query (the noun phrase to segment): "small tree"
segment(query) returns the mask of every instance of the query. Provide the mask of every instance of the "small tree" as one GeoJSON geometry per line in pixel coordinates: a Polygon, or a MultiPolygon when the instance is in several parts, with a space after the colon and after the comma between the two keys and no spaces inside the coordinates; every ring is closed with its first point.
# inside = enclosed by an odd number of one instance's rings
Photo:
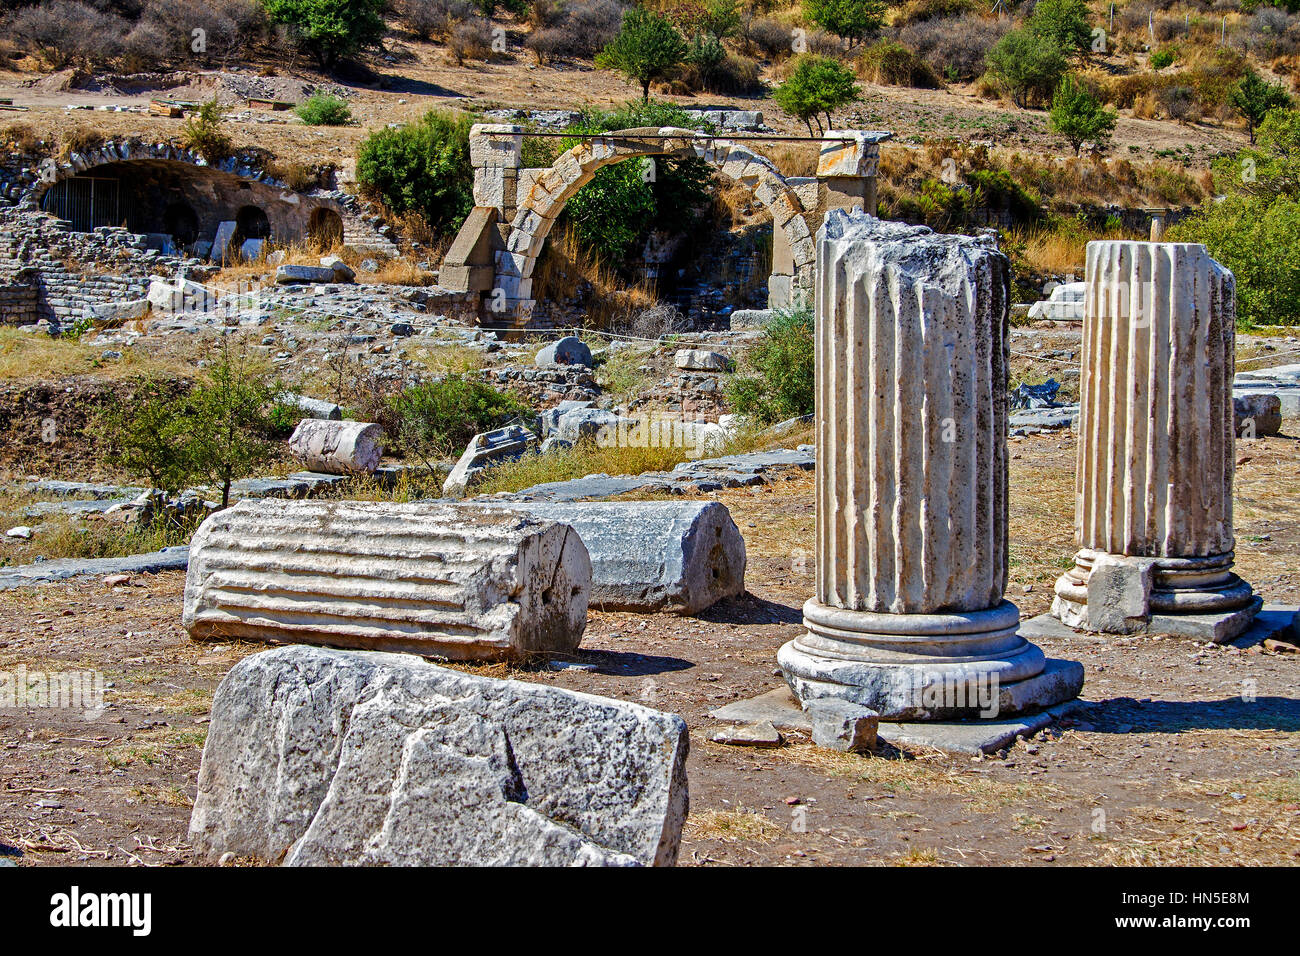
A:
{"type": "Polygon", "coordinates": [[[274,450],[276,396],[284,390],[249,360],[245,345],[236,354],[224,339],[218,355],[206,374],[186,394],[172,383],[140,378],[133,401],[109,407],[101,414],[96,431],[109,447],[107,459],[124,470],[147,478],[154,488],[173,495],[197,481],[207,480],[222,487],[222,507],[228,507],[232,481],[251,474],[270,460],[274,450]]]}
{"type": "Polygon", "coordinates": [[[135,379],[129,400],[110,404],[101,413],[93,430],[108,447],[105,457],[109,463],[131,474],[147,478],[152,488],[174,495],[191,482],[194,476],[190,452],[189,424],[182,411],[184,395],[178,397],[176,384],[143,377],[135,379]]]}
{"type": "Polygon", "coordinates": [[[1003,36],[986,55],[986,62],[989,72],[1018,106],[1027,107],[1033,103],[1048,101],[1068,68],[1067,58],[1055,40],[1022,29],[1012,31],[1003,36]]]}
{"type": "Polygon", "coordinates": [[[1077,82],[1073,76],[1068,75],[1062,79],[1053,96],[1049,120],[1052,129],[1066,138],[1077,155],[1085,142],[1094,142],[1101,148],[1108,142],[1116,126],[1117,114],[1103,106],[1082,83],[1077,82]]]}
{"type": "Polygon", "coordinates": [[[620,72],[641,86],[644,101],[648,101],[651,83],[666,76],[683,61],[687,53],[687,44],[668,19],[649,10],[634,8],[624,16],[619,34],[601,51],[596,60],[596,66],[620,72]]]}
{"type": "Polygon", "coordinates": [[[217,162],[229,156],[232,150],[232,141],[223,128],[224,115],[227,110],[214,98],[200,105],[199,109],[182,124],[181,137],[183,144],[189,149],[198,153],[209,163],[217,162]]]}
{"type": "Polygon", "coordinates": [[[814,121],[819,134],[833,127],[832,112],[859,99],[859,91],[851,71],[834,59],[814,55],[802,57],[788,79],[773,92],[773,98],[779,107],[789,114],[803,121],[812,135],[814,121]],[[827,122],[822,125],[822,115],[827,122]]]}
{"type": "Polygon", "coordinates": [[[831,33],[847,41],[851,47],[873,35],[880,27],[884,20],[885,4],[872,0],[803,0],[803,10],[806,18],[831,33]]]}
{"type": "Polygon", "coordinates": [[[295,112],[307,126],[347,126],[352,120],[350,108],[345,100],[339,97],[327,94],[315,93],[296,108],[295,112]]]}
{"type": "Polygon", "coordinates": [[[323,69],[329,69],[342,57],[350,56],[377,43],[387,30],[382,16],[386,0],[262,0],[272,22],[289,25],[295,30],[302,46],[314,55],[323,69]]]}
{"type": "Polygon", "coordinates": [[[189,452],[195,473],[222,487],[221,507],[228,507],[232,481],[251,475],[272,458],[275,446],[271,438],[276,426],[271,410],[283,388],[269,378],[264,370],[251,363],[245,343],[237,352],[231,348],[227,339],[223,338],[218,358],[211,366],[205,379],[196,384],[184,403],[183,415],[190,430],[189,452]]]}
{"type": "Polygon", "coordinates": [[[1291,105],[1291,97],[1281,85],[1265,81],[1253,70],[1248,69],[1242,78],[1232,89],[1229,96],[1229,104],[1246,119],[1251,145],[1256,142],[1256,129],[1272,109],[1287,108],[1291,105]]]}
{"type": "Polygon", "coordinates": [[[1084,56],[1091,50],[1092,30],[1089,11],[1084,0],[1039,0],[1026,24],[1029,30],[1037,36],[1054,41],[1058,48],[1069,56],[1084,56]]]}

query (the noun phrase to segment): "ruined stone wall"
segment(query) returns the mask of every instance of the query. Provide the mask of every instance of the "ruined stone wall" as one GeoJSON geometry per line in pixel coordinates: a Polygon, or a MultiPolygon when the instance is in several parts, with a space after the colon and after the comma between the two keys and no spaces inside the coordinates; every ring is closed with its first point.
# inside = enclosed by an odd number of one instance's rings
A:
{"type": "Polygon", "coordinates": [[[98,309],[114,309],[145,296],[151,275],[176,275],[179,270],[201,268],[199,261],[164,255],[145,247],[145,239],[122,228],[104,227],[89,233],[74,232],[53,216],[39,212],[0,208],[0,323],[27,324],[43,320],[58,328],[95,316],[98,309]]]}

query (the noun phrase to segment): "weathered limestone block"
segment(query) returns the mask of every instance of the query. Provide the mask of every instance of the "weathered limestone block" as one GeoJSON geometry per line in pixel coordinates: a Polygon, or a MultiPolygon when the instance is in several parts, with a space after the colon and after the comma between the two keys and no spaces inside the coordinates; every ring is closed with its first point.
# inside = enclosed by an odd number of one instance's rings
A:
{"type": "Polygon", "coordinates": [[[672,865],[689,805],[685,770],[689,733],[682,718],[630,703],[525,682],[496,680],[442,668],[410,656],[291,647],[251,655],[234,666],[217,688],[190,823],[190,842],[213,861],[226,852],[285,865],[672,865]]]}
{"type": "Polygon", "coordinates": [[[864,177],[876,175],[879,159],[879,142],[886,138],[886,134],[853,130],[829,130],[821,147],[816,175],[820,178],[831,177],[864,177]]]}
{"type": "Polygon", "coordinates": [[[585,626],[592,570],[586,549],[571,527],[514,513],[440,504],[261,499],[243,501],[206,519],[192,540],[182,623],[194,638],[239,638],[411,652],[457,660],[491,660],[576,650],[585,626]]]}
{"type": "Polygon", "coordinates": [[[1076,695],[1082,683],[1082,667],[1068,663],[1063,679],[1044,679],[1044,653],[1018,634],[1019,611],[1002,597],[1007,577],[1007,331],[1009,263],[989,239],[934,234],[930,229],[877,220],[859,211],[833,210],[818,235],[815,297],[817,342],[816,595],[803,606],[806,634],[781,648],[777,660],[800,702],[837,697],[870,708],[887,721],[990,715],[978,702],[992,700],[1007,713],[1041,708],[1076,695]]]}
{"type": "Polygon", "coordinates": [[[537,437],[530,431],[517,424],[479,434],[472,439],[443,484],[443,496],[450,498],[462,497],[466,492],[470,483],[483,471],[504,461],[516,460],[537,447],[537,437]]]}
{"type": "Polygon", "coordinates": [[[724,354],[707,350],[697,349],[680,349],[675,353],[674,360],[675,365],[678,369],[690,371],[727,371],[731,365],[730,359],[724,354]]]}
{"type": "Polygon", "coordinates": [[[508,124],[474,124],[470,131],[469,144],[471,166],[478,168],[510,168],[517,169],[521,165],[523,129],[519,126],[508,124]]]}
{"type": "Polygon", "coordinates": [[[1076,539],[1080,548],[1073,568],[1056,582],[1053,613],[1066,624],[1098,631],[1129,634],[1143,623],[1132,618],[1126,589],[1090,587],[1089,576],[1111,556],[1153,558],[1146,629],[1216,640],[1232,638],[1214,617],[1231,616],[1239,634],[1263,603],[1233,571],[1232,483],[1235,465],[1232,390],[1235,342],[1235,278],[1198,244],[1105,241],[1088,243],[1076,492],[1076,539]],[[1093,607],[1093,599],[1104,596],[1121,602],[1113,606],[1093,607]]]}
{"type": "Polygon", "coordinates": [[[335,271],[331,268],[320,266],[313,266],[284,264],[277,267],[274,277],[275,284],[333,283],[337,281],[335,271]]]}
{"type": "Polygon", "coordinates": [[[382,456],[382,428],[373,423],[312,418],[302,420],[288,441],[290,450],[309,470],[331,474],[374,473],[382,456]]]}
{"type": "Polygon", "coordinates": [[[561,503],[512,500],[488,505],[524,512],[540,519],[560,522],[573,528],[583,540],[592,561],[591,605],[607,610],[658,611],[695,614],[723,599],[743,593],[746,562],[746,545],[727,508],[719,502],[644,502],[622,501],[561,503]]]}
{"type": "Polygon", "coordinates": [[[1280,432],[1282,421],[1282,404],[1279,395],[1262,393],[1237,394],[1233,399],[1234,409],[1234,432],[1239,437],[1245,438],[1275,435],[1280,432]]]}

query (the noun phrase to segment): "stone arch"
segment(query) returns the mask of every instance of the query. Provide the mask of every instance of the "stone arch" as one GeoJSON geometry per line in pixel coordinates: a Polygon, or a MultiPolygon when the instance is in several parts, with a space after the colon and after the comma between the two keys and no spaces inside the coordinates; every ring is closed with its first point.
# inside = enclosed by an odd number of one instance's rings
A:
{"type": "Polygon", "coordinates": [[[772,213],[775,229],[782,230],[793,256],[796,285],[810,289],[815,250],[802,202],[771,161],[735,142],[704,135],[689,129],[667,127],[629,129],[586,140],[562,154],[550,168],[539,172],[531,181],[520,181],[518,202],[504,250],[497,254],[496,287],[502,290],[507,300],[520,305],[530,302],[533,270],[551,229],[566,203],[605,166],[637,158],[700,158],[728,178],[751,188],[757,201],[772,213]]]}
{"type": "Polygon", "coordinates": [[[340,213],[326,207],[318,207],[311,212],[308,221],[308,238],[318,251],[325,251],[343,242],[344,232],[344,223],[340,213]]]}

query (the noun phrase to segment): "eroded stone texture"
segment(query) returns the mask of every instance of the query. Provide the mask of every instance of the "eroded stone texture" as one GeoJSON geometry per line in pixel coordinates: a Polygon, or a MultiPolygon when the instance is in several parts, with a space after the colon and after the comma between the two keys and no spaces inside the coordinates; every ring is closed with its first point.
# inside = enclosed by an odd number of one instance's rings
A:
{"type": "Polygon", "coordinates": [[[950,718],[988,713],[1000,700],[1020,711],[1072,698],[1082,684],[1082,668],[1071,663],[1065,684],[1055,679],[1038,687],[1045,663],[1041,650],[1018,635],[1018,608],[1002,598],[1007,576],[1007,330],[1009,263],[990,239],[935,234],[927,228],[880,221],[856,211],[834,210],[818,234],[816,275],[817,357],[817,595],[804,605],[806,634],[781,648],[777,660],[800,701],[837,697],[869,707],[886,720],[950,718]]]}
{"type": "Polygon", "coordinates": [[[382,429],[378,424],[315,418],[308,418],[301,421],[289,440],[290,451],[308,470],[329,474],[374,473],[382,457],[382,429]]]}
{"type": "Polygon", "coordinates": [[[440,668],[412,656],[291,647],[251,655],[235,665],[216,690],[190,826],[190,840],[210,860],[226,852],[289,865],[670,865],[675,861],[688,803],[686,773],[688,730],[682,718],[633,704],[525,682],[501,681],[440,668]]]}
{"type": "Polygon", "coordinates": [[[571,527],[515,513],[454,505],[264,499],[243,501],[206,519],[192,539],[182,622],[193,638],[237,638],[411,652],[457,660],[494,660],[545,652],[573,652],[585,628],[592,570],[585,545],[571,527]]]}
{"type": "Polygon", "coordinates": [[[1077,476],[1076,539],[1080,547],[1074,567],[1057,581],[1053,613],[1065,623],[1103,632],[1130,633],[1143,625],[1130,614],[1129,588],[1090,588],[1090,574],[1110,556],[1153,558],[1148,616],[1234,614],[1262,603],[1233,571],[1232,485],[1235,466],[1233,396],[1235,279],[1198,244],[1105,241],[1088,243],[1077,476]],[[1124,607],[1090,607],[1093,598],[1113,594],[1124,607]]]}

